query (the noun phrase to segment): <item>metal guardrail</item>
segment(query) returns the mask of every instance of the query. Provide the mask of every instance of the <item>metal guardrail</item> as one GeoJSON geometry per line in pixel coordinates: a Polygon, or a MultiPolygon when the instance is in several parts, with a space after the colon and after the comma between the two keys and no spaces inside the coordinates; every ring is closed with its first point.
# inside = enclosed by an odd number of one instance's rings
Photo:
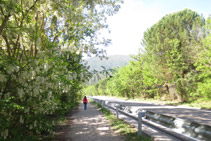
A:
{"type": "Polygon", "coordinates": [[[183,133],[190,134],[191,137],[197,138],[201,140],[211,140],[211,127],[207,125],[202,125],[198,123],[194,122],[192,122],[178,118],[168,116],[160,114],[157,114],[153,112],[149,111],[147,111],[146,115],[147,119],[151,120],[157,123],[161,124],[170,128],[174,128],[176,129],[183,130],[183,133]]]}
{"type": "MultiPolygon", "coordinates": [[[[190,137],[184,135],[176,132],[170,129],[171,128],[162,127],[164,126],[159,126],[159,127],[153,124],[149,121],[146,119],[142,119],[143,124],[144,124],[157,130],[159,130],[172,136],[178,139],[185,141],[196,141],[197,139],[190,137]]],[[[94,101],[100,104],[104,107],[106,108],[106,107],[110,108],[114,110],[117,110],[115,106],[115,103],[102,100],[96,99],[97,98],[92,98],[94,101]]],[[[138,117],[135,116],[125,112],[121,110],[121,104],[119,109],[118,112],[123,114],[129,117],[138,122],[138,117]]],[[[148,111],[146,111],[146,117],[149,116],[148,111]]],[[[131,111],[127,109],[126,109],[126,110],[131,111]]],[[[122,106],[125,107],[127,106],[122,106]]],[[[125,108],[123,109],[125,110],[125,108]]]]}

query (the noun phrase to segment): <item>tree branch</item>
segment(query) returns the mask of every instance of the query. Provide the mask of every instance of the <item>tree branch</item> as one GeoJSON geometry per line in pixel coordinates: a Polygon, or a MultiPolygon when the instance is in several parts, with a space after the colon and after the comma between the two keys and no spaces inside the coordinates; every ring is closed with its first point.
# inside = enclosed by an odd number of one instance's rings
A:
{"type": "MultiPolygon", "coordinates": [[[[36,30],[35,33],[36,31],[35,36],[35,45],[34,56],[36,56],[37,52],[37,34],[38,30],[37,32],[38,28],[38,15],[37,13],[35,20],[36,18],[35,29],[36,30]]],[[[33,54],[32,55],[33,57],[33,54]]]]}
{"type": "Polygon", "coordinates": [[[58,36],[57,34],[54,38],[52,43],[54,43],[58,37],[58,36]]]}
{"type": "Polygon", "coordinates": [[[2,14],[3,16],[4,14],[2,7],[0,5],[0,10],[2,14]]]}
{"type": "MultiPolygon", "coordinates": [[[[30,10],[34,8],[36,4],[39,0],[36,0],[33,4],[29,9],[27,9],[25,13],[22,11],[22,16],[23,16],[21,21],[20,26],[22,26],[25,16],[26,15],[28,14],[30,10]]],[[[22,6],[22,0],[21,2],[21,8],[22,6]]]]}
{"type": "MultiPolygon", "coordinates": [[[[26,52],[25,46],[23,44],[23,49],[21,57],[20,55],[19,63],[21,59],[23,54],[25,55],[27,61],[28,59],[26,52]]],[[[22,40],[23,42],[23,38],[22,36],[22,40]]]]}
{"type": "Polygon", "coordinates": [[[43,33],[44,31],[45,24],[44,17],[45,16],[43,12],[42,18],[41,27],[40,28],[43,33]]]}
{"type": "Polygon", "coordinates": [[[18,58],[18,56],[20,48],[20,42],[18,45],[18,49],[16,54],[16,58],[18,58]]]}
{"type": "Polygon", "coordinates": [[[33,56],[33,51],[34,53],[33,48],[33,44],[31,43],[30,49],[31,47],[30,52],[31,56],[33,56]]]}
{"type": "Polygon", "coordinates": [[[7,37],[4,33],[2,36],[6,43],[7,47],[7,51],[9,56],[11,55],[10,50],[11,50],[10,45],[8,41],[7,37]]]}
{"type": "MultiPolygon", "coordinates": [[[[19,57],[19,63],[21,61],[23,54],[25,54],[23,50],[21,55],[20,55],[20,57],[19,57]]],[[[26,55],[25,55],[26,56],[26,55]]],[[[26,57],[27,58],[27,57],[26,57]]],[[[28,60],[28,59],[27,59],[28,60]]]]}
{"type": "Polygon", "coordinates": [[[19,34],[16,41],[16,42],[14,46],[13,56],[15,56],[15,54],[18,44],[20,36],[19,34]]]}
{"type": "Polygon", "coordinates": [[[34,8],[36,4],[39,0],[36,0],[31,7],[27,10],[26,9],[26,14],[24,16],[28,14],[29,11],[34,8]]]}
{"type": "Polygon", "coordinates": [[[2,35],[2,32],[5,26],[6,26],[7,20],[8,22],[10,15],[11,17],[10,12],[8,15],[4,17],[4,19],[0,27],[0,35],[2,35]]]}

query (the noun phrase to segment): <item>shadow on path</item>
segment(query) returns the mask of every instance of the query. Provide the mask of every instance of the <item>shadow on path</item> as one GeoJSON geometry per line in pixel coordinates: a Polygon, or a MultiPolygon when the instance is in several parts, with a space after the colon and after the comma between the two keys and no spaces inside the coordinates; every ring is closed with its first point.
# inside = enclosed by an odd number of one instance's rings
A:
{"type": "Polygon", "coordinates": [[[70,117],[68,117],[68,124],[64,125],[68,130],[65,132],[63,132],[63,140],[61,137],[60,140],[69,141],[122,141],[125,139],[119,135],[114,133],[114,132],[110,127],[107,120],[105,118],[101,112],[102,111],[98,111],[97,108],[90,104],[87,105],[87,110],[83,110],[83,105],[82,103],[79,104],[79,108],[73,110],[70,117]]]}

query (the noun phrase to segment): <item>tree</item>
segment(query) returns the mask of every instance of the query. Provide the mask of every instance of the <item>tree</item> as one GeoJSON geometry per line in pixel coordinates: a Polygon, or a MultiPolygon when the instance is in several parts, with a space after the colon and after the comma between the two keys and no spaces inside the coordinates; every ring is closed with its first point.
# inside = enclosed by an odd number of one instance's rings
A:
{"type": "Polygon", "coordinates": [[[175,84],[177,88],[177,92],[179,93],[181,101],[187,100],[187,93],[186,88],[189,82],[185,79],[188,73],[195,69],[194,65],[195,61],[194,55],[197,53],[195,48],[201,43],[201,39],[205,36],[203,30],[204,21],[203,17],[199,15],[195,12],[187,9],[171,14],[164,16],[159,22],[154,25],[144,33],[144,37],[143,44],[145,48],[146,53],[152,58],[152,64],[156,64],[156,68],[158,69],[162,80],[166,81],[166,82],[175,84]]]}
{"type": "Polygon", "coordinates": [[[26,140],[30,139],[38,140],[38,136],[45,132],[50,132],[55,124],[59,115],[64,113],[77,102],[80,97],[81,84],[86,76],[87,72],[87,68],[82,64],[82,53],[93,54],[99,56],[103,56],[100,50],[93,45],[99,44],[107,44],[109,40],[98,39],[97,31],[107,27],[105,21],[107,15],[111,15],[117,12],[119,8],[118,1],[114,0],[35,0],[1,0],[0,5],[0,92],[0,140],[26,140]]]}

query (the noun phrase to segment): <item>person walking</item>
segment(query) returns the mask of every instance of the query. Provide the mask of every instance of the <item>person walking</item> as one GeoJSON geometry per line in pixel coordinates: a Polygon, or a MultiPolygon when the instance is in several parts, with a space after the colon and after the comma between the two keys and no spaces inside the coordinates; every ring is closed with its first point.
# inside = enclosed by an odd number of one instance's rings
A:
{"type": "Polygon", "coordinates": [[[86,96],[84,96],[83,101],[84,106],[84,110],[88,109],[87,108],[88,98],[87,100],[86,96]]]}

